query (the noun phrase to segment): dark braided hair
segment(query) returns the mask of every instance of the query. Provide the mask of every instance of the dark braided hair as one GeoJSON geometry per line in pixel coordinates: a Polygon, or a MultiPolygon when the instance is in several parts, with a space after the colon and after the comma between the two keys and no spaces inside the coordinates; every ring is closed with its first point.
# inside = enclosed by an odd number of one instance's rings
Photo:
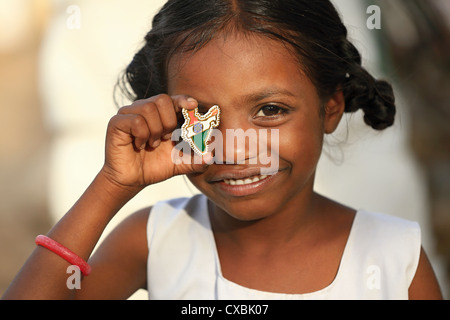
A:
{"type": "Polygon", "coordinates": [[[169,0],[154,18],[152,28],[145,38],[145,43],[126,70],[119,84],[125,94],[132,100],[144,99],[162,93],[167,93],[167,67],[172,56],[177,53],[194,52],[207,44],[214,36],[223,31],[235,31],[260,34],[283,42],[293,49],[303,70],[314,84],[323,102],[338,90],[342,90],[345,98],[347,112],[355,112],[362,108],[365,122],[376,130],[382,130],[393,125],[396,111],[394,94],[391,85],[387,82],[374,79],[361,64],[361,55],[352,43],[348,40],[347,31],[332,3],[328,0],[169,0]]]}

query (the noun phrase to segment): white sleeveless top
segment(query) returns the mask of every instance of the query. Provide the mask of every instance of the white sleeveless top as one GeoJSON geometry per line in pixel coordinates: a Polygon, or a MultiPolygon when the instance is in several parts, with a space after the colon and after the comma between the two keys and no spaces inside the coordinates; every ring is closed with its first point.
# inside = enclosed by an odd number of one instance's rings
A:
{"type": "Polygon", "coordinates": [[[329,286],[318,291],[304,294],[289,294],[265,292],[244,287],[230,281],[223,277],[208,212],[207,199],[204,195],[198,195],[191,198],[183,198],[157,203],[152,209],[148,219],[147,232],[149,252],[147,271],[149,299],[165,300],[198,299],[212,300],[217,299],[229,300],[315,299],[408,299],[408,289],[416,272],[421,248],[420,229],[417,223],[381,214],[358,211],[355,218],[335,279],[329,286]]]}

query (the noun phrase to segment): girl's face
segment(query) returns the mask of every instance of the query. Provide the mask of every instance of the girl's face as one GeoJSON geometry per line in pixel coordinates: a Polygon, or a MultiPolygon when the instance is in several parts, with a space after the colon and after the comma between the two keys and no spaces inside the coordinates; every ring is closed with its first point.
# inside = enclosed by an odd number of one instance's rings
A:
{"type": "MultiPolygon", "coordinates": [[[[333,131],[339,122],[341,113],[321,112],[322,105],[314,86],[308,77],[301,71],[297,60],[283,44],[265,37],[256,36],[246,36],[218,37],[193,54],[189,53],[175,57],[169,62],[169,95],[186,94],[198,100],[200,113],[217,104],[221,109],[221,120],[219,128],[223,137],[223,150],[216,150],[216,153],[223,152],[227,160],[234,159],[234,164],[212,164],[202,174],[192,174],[188,176],[191,182],[216,205],[216,209],[224,211],[238,220],[249,221],[264,218],[284,210],[295,209],[298,201],[302,201],[312,194],[315,170],[321,153],[324,133],[333,131]],[[227,148],[226,129],[260,133],[261,129],[278,130],[279,139],[274,140],[269,132],[267,142],[268,146],[266,150],[256,150],[251,148],[248,139],[246,144],[230,143],[233,148],[227,148]],[[267,158],[267,149],[272,150],[271,158],[276,157],[277,165],[270,176],[260,176],[261,168],[266,169],[272,165],[261,160],[261,152],[265,152],[267,158]]],[[[331,99],[325,103],[326,110],[331,110],[342,99],[331,99]]]]}

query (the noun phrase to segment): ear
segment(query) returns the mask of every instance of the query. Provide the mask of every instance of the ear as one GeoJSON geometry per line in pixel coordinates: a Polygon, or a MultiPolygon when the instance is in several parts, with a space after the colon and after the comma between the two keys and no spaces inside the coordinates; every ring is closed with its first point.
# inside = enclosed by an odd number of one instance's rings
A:
{"type": "Polygon", "coordinates": [[[337,128],[339,124],[345,110],[345,100],[342,89],[338,87],[338,89],[329,99],[326,103],[325,106],[324,130],[325,134],[330,134],[334,132],[337,128]]]}

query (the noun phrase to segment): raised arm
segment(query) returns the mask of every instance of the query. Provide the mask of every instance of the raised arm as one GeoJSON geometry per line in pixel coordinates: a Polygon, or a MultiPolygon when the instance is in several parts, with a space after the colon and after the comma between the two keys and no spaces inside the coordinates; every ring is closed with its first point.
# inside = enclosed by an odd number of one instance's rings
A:
{"type": "MultiPolygon", "coordinates": [[[[175,175],[184,174],[204,170],[206,163],[196,164],[175,164],[170,160],[174,143],[169,137],[177,125],[177,114],[181,113],[182,108],[193,109],[197,107],[197,102],[184,96],[170,97],[166,95],[160,95],[144,100],[137,101],[130,106],[122,107],[109,123],[106,140],[105,165],[78,201],[52,229],[47,236],[72,251],[84,260],[88,260],[106,226],[119,209],[145,187],[165,180],[175,175]]],[[[41,246],[37,246],[10,286],[2,297],[4,299],[72,299],[76,291],[70,289],[66,286],[68,262],[53,252],[41,246]]],[[[95,268],[102,263],[92,263],[92,275],[96,272],[95,268]]],[[[123,251],[126,241],[120,246],[123,251]]],[[[131,244],[129,250],[136,250],[131,244]]],[[[104,285],[98,281],[97,286],[104,285]]],[[[87,287],[96,290],[91,286],[87,287]]]]}

